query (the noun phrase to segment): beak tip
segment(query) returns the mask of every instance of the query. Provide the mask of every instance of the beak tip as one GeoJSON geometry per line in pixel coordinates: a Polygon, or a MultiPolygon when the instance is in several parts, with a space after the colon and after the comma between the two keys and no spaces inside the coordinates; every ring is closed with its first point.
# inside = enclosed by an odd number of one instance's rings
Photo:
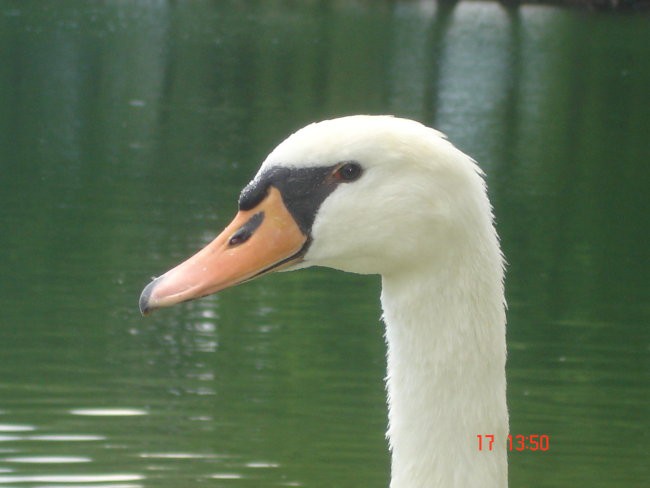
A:
{"type": "Polygon", "coordinates": [[[151,295],[159,280],[156,278],[147,285],[143,290],[140,296],[139,301],[139,309],[142,315],[145,316],[149,315],[156,307],[152,305],[151,300],[151,295]]]}

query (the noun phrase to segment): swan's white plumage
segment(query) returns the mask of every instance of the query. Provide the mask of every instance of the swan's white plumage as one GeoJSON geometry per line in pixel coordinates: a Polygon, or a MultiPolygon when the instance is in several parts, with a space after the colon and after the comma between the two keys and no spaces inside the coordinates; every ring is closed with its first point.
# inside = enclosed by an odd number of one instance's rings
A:
{"type": "Polygon", "coordinates": [[[340,185],[319,207],[312,229],[312,243],[301,266],[320,265],[358,273],[382,274],[382,301],[388,350],[387,386],[389,411],[388,437],[392,452],[392,488],[506,487],[507,483],[506,438],[509,426],[505,397],[505,323],[502,258],[481,171],[471,158],[459,151],[439,133],[414,121],[384,116],[353,116],[308,125],[285,140],[266,159],[257,175],[274,166],[304,167],[333,165],[343,161],[357,161],[365,168],[362,177],[353,183],[340,185]],[[493,451],[478,451],[477,436],[491,433],[496,437],[493,451]]]}

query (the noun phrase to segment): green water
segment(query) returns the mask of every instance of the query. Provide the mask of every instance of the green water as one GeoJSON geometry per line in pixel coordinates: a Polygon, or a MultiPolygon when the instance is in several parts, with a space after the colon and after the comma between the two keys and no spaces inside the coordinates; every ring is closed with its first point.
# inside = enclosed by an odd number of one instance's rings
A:
{"type": "Polygon", "coordinates": [[[142,318],[136,309],[139,292],[148,281],[210,240],[233,217],[238,193],[269,150],[287,134],[310,121],[350,113],[396,113],[436,126],[484,166],[508,263],[509,342],[509,400],[512,434],[548,434],[550,451],[510,453],[511,487],[642,487],[650,476],[648,465],[650,314],[648,195],[650,179],[650,17],[600,15],[529,6],[509,13],[496,3],[461,3],[453,9],[431,9],[418,2],[0,1],[0,487],[58,488],[249,487],[272,486],[339,487],[387,487],[389,460],[385,445],[384,358],[378,279],[319,270],[274,275],[215,296],[142,318]]]}

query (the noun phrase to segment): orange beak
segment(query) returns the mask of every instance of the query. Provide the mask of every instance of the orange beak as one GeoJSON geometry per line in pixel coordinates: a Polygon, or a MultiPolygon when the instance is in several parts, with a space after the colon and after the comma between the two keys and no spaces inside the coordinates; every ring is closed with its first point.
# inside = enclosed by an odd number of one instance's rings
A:
{"type": "Polygon", "coordinates": [[[238,212],[233,221],[210,243],[196,254],[163,275],[153,280],[142,292],[139,303],[141,312],[145,315],[158,308],[165,307],[211,294],[271,271],[283,268],[301,259],[301,252],[308,240],[284,204],[280,191],[271,185],[267,195],[262,202],[252,209],[238,212]]]}

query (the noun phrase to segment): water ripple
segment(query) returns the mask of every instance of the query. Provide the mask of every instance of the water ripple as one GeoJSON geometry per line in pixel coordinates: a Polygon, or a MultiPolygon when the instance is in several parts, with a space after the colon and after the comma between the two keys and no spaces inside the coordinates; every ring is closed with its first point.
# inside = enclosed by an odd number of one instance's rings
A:
{"type": "Polygon", "coordinates": [[[83,408],[79,409],[71,409],[69,414],[83,416],[133,416],[148,415],[147,411],[141,409],[127,408],[83,408]]]}
{"type": "Polygon", "coordinates": [[[30,425],[8,424],[0,424],[0,432],[22,432],[31,431],[35,430],[35,427],[30,425]]]}
{"type": "Polygon", "coordinates": [[[92,458],[77,456],[17,456],[13,457],[8,457],[3,459],[4,462],[23,463],[48,464],[82,463],[91,462],[92,458]]]}
{"type": "Polygon", "coordinates": [[[21,439],[27,440],[44,441],[67,442],[75,442],[79,441],[83,442],[88,441],[99,441],[106,440],[106,436],[97,435],[75,434],[52,434],[48,435],[38,435],[28,436],[21,439]]]}
{"type": "MultiPolygon", "coordinates": [[[[0,475],[0,484],[17,483],[104,483],[123,482],[140,481],[145,479],[144,475],[134,474],[125,474],[115,474],[103,475],[104,474],[87,475],[0,475]]],[[[111,484],[110,487],[115,488],[115,485],[111,484]]],[[[77,484],[74,488],[80,488],[77,484]]],[[[96,484],[92,487],[97,488],[96,484]]]]}
{"type": "Polygon", "coordinates": [[[165,453],[159,452],[161,453],[142,453],[138,455],[140,458],[153,459],[214,459],[226,457],[213,454],[190,453],[176,452],[165,453]]]}
{"type": "Polygon", "coordinates": [[[241,474],[237,473],[217,473],[209,476],[210,479],[220,479],[224,480],[229,479],[242,479],[245,477],[241,474]]]}

